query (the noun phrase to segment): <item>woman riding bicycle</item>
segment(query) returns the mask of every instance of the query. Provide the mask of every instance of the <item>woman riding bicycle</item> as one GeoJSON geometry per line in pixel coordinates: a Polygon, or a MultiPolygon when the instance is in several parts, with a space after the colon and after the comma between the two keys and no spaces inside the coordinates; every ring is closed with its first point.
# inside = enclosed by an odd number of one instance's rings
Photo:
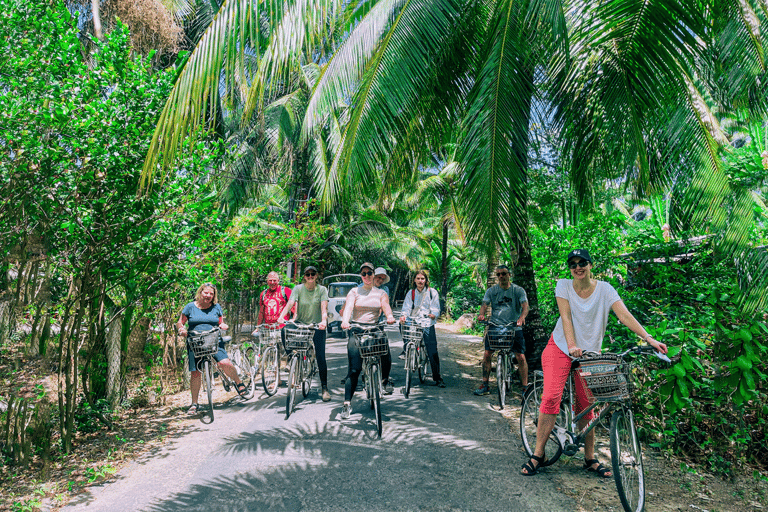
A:
{"type": "MultiPolygon", "coordinates": [[[[586,249],[575,249],[568,254],[567,263],[573,280],[561,279],[557,282],[555,293],[560,316],[548,344],[541,357],[544,385],[538,421],[534,454],[522,467],[521,474],[529,476],[537,473],[541,464],[546,462],[544,448],[555,425],[565,384],[571,369],[572,360],[581,357],[586,351],[600,353],[609,314],[612,309],[619,321],[661,353],[667,354],[667,346],[653,339],[628,310],[616,291],[609,283],[594,279],[591,271],[593,267],[592,260],[586,249]]],[[[584,442],[585,460],[584,469],[604,478],[612,477],[611,472],[594,457],[595,438],[593,429],[586,437],[584,442]]],[[[576,395],[576,413],[580,412],[589,407],[589,391],[582,378],[575,374],[574,380],[576,395]]],[[[593,417],[591,411],[579,421],[578,426],[582,429],[593,417]]]]}
{"type": "MultiPolygon", "coordinates": [[[[346,298],[343,320],[341,325],[342,329],[350,329],[350,320],[357,323],[374,325],[383,311],[386,316],[388,324],[394,324],[395,320],[388,301],[388,296],[380,289],[373,285],[374,266],[366,262],[360,267],[360,273],[363,283],[361,287],[352,288],[346,298]]],[[[345,383],[345,397],[341,415],[343,419],[349,418],[351,411],[351,400],[357,385],[358,379],[362,369],[362,359],[356,345],[353,333],[349,330],[348,335],[349,377],[345,383]]],[[[381,356],[382,376],[385,387],[385,393],[392,394],[393,386],[389,378],[391,367],[391,355],[388,350],[386,355],[381,356]]]]}
{"type": "Polygon", "coordinates": [[[317,329],[315,329],[313,339],[322,389],[322,400],[327,402],[331,398],[327,386],[327,367],[325,350],[326,342],[326,330],[328,302],[328,291],[326,287],[317,284],[318,278],[317,269],[313,266],[308,266],[304,272],[304,282],[294,288],[289,300],[280,314],[279,318],[284,318],[295,304],[297,304],[295,322],[303,324],[317,324],[317,329]]]}
{"type": "Polygon", "coordinates": [[[401,323],[405,324],[407,316],[406,311],[414,319],[425,316],[429,321],[429,327],[424,328],[424,341],[430,361],[434,383],[439,387],[446,387],[440,373],[440,368],[435,328],[436,319],[440,312],[440,304],[439,295],[435,289],[429,287],[429,278],[426,270],[420,270],[415,273],[412,289],[406,295],[402,308],[401,323]]]}
{"type": "MultiPolygon", "coordinates": [[[[183,309],[176,325],[179,335],[186,337],[190,331],[203,332],[209,331],[217,327],[222,330],[227,330],[228,326],[223,320],[223,311],[217,300],[217,289],[212,283],[204,283],[197,290],[194,301],[187,304],[183,309]],[[183,327],[188,323],[188,328],[183,327]]],[[[192,404],[188,410],[189,415],[199,413],[198,398],[201,382],[201,373],[197,367],[197,361],[191,348],[187,345],[188,353],[189,369],[191,373],[190,384],[192,404]]],[[[226,352],[224,344],[220,337],[218,350],[214,357],[223,372],[236,383],[237,392],[242,396],[247,392],[246,388],[239,377],[226,352]]]]}

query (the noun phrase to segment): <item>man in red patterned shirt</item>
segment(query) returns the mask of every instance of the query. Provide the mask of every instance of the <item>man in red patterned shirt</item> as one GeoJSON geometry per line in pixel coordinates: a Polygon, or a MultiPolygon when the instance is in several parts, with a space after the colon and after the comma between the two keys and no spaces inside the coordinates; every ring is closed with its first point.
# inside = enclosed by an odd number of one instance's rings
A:
{"type": "Polygon", "coordinates": [[[276,272],[272,271],[267,276],[267,280],[268,288],[263,291],[260,295],[259,304],[259,310],[257,324],[272,324],[279,323],[281,329],[284,325],[284,319],[279,318],[281,312],[287,303],[290,297],[291,289],[280,285],[280,275],[276,272]]]}

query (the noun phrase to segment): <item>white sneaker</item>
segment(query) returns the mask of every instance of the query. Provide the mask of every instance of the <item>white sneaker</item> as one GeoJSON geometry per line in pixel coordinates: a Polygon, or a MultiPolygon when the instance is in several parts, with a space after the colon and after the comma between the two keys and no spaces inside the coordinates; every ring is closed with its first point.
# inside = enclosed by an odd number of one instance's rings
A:
{"type": "Polygon", "coordinates": [[[406,354],[405,356],[405,352],[401,352],[401,353],[398,357],[399,359],[404,360],[405,360],[406,354]]]}
{"type": "Polygon", "coordinates": [[[344,402],[343,407],[341,413],[341,418],[343,419],[347,419],[350,417],[351,413],[351,403],[347,402],[344,402]]]}

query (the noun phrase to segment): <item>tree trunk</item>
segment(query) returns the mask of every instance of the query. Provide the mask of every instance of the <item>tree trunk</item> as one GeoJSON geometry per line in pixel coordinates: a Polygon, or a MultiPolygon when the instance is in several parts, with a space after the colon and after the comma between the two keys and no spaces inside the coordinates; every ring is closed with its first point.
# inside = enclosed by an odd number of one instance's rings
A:
{"type": "Polygon", "coordinates": [[[107,399],[113,411],[119,403],[122,395],[121,382],[121,336],[123,315],[119,314],[115,318],[111,319],[110,325],[108,329],[106,341],[107,363],[108,363],[106,389],[107,399]]]}
{"type": "Polygon", "coordinates": [[[441,257],[441,278],[440,291],[443,298],[447,297],[448,292],[447,288],[448,278],[448,263],[447,256],[450,221],[446,220],[442,224],[442,234],[441,257]]]}
{"type": "Polygon", "coordinates": [[[100,13],[100,0],[91,0],[91,5],[92,9],[93,19],[94,34],[97,39],[101,41],[103,40],[102,26],[101,22],[100,13]]]}

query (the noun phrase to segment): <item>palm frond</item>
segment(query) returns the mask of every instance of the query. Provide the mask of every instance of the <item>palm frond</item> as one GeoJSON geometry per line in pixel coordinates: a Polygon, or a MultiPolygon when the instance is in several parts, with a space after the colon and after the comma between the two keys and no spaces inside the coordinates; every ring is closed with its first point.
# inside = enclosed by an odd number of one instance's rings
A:
{"type": "Polygon", "coordinates": [[[219,80],[222,69],[226,68],[225,76],[235,77],[234,68],[244,62],[243,54],[247,45],[257,40],[259,9],[259,0],[225,0],[206,32],[179,71],[179,75],[158,121],[142,171],[142,185],[146,187],[151,183],[160,162],[160,169],[167,169],[186,139],[194,139],[200,136],[201,132],[211,128],[216,117],[217,99],[219,95],[219,80]]]}

